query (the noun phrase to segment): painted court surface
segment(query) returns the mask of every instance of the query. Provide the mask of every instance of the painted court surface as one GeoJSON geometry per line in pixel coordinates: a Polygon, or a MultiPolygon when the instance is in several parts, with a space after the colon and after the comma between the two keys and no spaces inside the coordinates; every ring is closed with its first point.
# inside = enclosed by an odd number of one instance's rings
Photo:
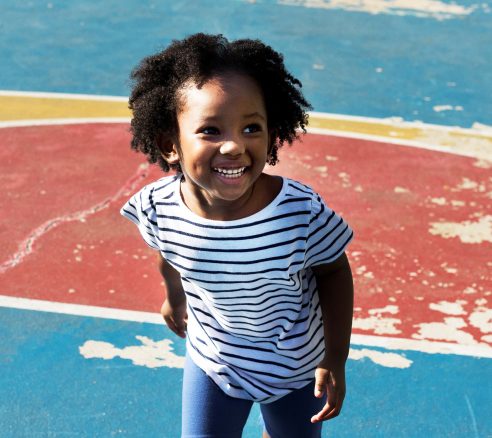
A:
{"type": "MultiPolygon", "coordinates": [[[[117,211],[129,196],[162,173],[129,150],[129,116],[125,101],[128,74],[139,58],[172,40],[196,31],[222,32],[231,38],[258,36],[284,52],[290,68],[299,76],[314,107],[309,132],[301,141],[280,151],[281,164],[269,170],[310,184],[349,222],[357,235],[348,252],[356,285],[354,332],[348,368],[348,394],[341,417],[325,424],[323,436],[348,437],[483,437],[492,436],[492,308],[492,145],[491,60],[482,56],[492,33],[488,3],[421,1],[403,9],[380,2],[237,1],[231,2],[167,2],[142,8],[130,1],[102,7],[35,2],[0,8],[9,36],[0,49],[9,61],[0,77],[0,124],[0,340],[0,437],[87,436],[178,437],[180,429],[180,394],[185,343],[164,326],[158,313],[165,292],[155,267],[155,255],[117,211]],[[197,17],[207,15],[207,29],[197,17]],[[284,29],[295,29],[295,46],[291,34],[284,29]],[[143,22],[149,32],[139,33],[143,22]],[[166,17],[167,27],[156,18],[166,17]],[[410,35],[416,46],[408,47],[410,35]]],[[[259,437],[262,427],[258,409],[254,407],[243,437],[259,437]]]]}

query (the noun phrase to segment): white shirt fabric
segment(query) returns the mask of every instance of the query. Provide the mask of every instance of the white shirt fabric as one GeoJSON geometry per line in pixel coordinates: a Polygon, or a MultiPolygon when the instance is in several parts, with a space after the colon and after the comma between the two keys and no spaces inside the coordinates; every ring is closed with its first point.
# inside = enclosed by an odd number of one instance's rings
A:
{"type": "Polygon", "coordinates": [[[180,175],[162,178],[144,187],[123,206],[121,213],[136,224],[143,238],[150,247],[160,251],[163,257],[180,273],[188,307],[187,348],[192,360],[211,377],[224,392],[230,396],[266,403],[271,402],[293,390],[303,387],[313,379],[315,368],[324,355],[324,340],[321,311],[312,266],[329,263],[341,256],[353,236],[352,230],[343,219],[325,205],[321,198],[310,187],[284,177],[281,191],[268,206],[251,216],[233,221],[220,221],[205,219],[191,212],[183,202],[180,193],[180,175]]]}

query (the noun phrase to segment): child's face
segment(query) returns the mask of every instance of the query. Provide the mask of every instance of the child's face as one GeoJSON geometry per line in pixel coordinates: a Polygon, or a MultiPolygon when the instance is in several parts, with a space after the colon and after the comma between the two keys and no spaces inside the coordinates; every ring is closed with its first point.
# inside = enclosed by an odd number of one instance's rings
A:
{"type": "Polygon", "coordinates": [[[216,208],[232,208],[245,205],[251,195],[254,183],[261,175],[267,160],[269,140],[266,109],[261,91],[252,78],[233,72],[210,78],[200,89],[193,83],[187,84],[180,92],[181,109],[177,116],[179,128],[179,145],[173,146],[175,160],[179,159],[180,166],[185,178],[183,189],[184,198],[191,196],[192,203],[203,211],[210,211],[216,208]]]}

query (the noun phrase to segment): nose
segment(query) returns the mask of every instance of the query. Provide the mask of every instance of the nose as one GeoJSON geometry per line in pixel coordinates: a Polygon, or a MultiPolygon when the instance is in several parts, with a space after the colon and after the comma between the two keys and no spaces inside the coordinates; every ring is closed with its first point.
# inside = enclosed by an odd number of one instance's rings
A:
{"type": "Polygon", "coordinates": [[[220,148],[220,153],[223,155],[230,155],[234,156],[243,154],[245,151],[245,146],[243,142],[233,139],[234,140],[230,140],[223,142],[220,148]]]}

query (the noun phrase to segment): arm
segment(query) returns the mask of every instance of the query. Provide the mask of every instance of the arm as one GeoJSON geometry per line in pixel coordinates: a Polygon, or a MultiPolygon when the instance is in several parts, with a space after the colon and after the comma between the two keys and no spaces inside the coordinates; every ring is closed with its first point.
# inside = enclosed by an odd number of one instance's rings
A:
{"type": "Polygon", "coordinates": [[[185,334],[187,321],[186,300],[186,296],[182,286],[181,278],[179,272],[174,269],[159,253],[159,258],[158,262],[159,266],[159,270],[164,280],[167,291],[167,296],[161,308],[161,313],[168,327],[180,337],[185,338],[185,334]]]}
{"type": "Polygon", "coordinates": [[[345,395],[346,390],[345,377],[345,364],[348,357],[353,313],[353,281],[350,266],[347,258],[345,253],[332,263],[316,266],[312,268],[316,278],[323,320],[325,343],[325,356],[318,366],[315,376],[315,397],[321,397],[327,391],[327,402],[321,411],[312,417],[311,422],[317,422],[332,419],[340,413],[345,395]]]}

